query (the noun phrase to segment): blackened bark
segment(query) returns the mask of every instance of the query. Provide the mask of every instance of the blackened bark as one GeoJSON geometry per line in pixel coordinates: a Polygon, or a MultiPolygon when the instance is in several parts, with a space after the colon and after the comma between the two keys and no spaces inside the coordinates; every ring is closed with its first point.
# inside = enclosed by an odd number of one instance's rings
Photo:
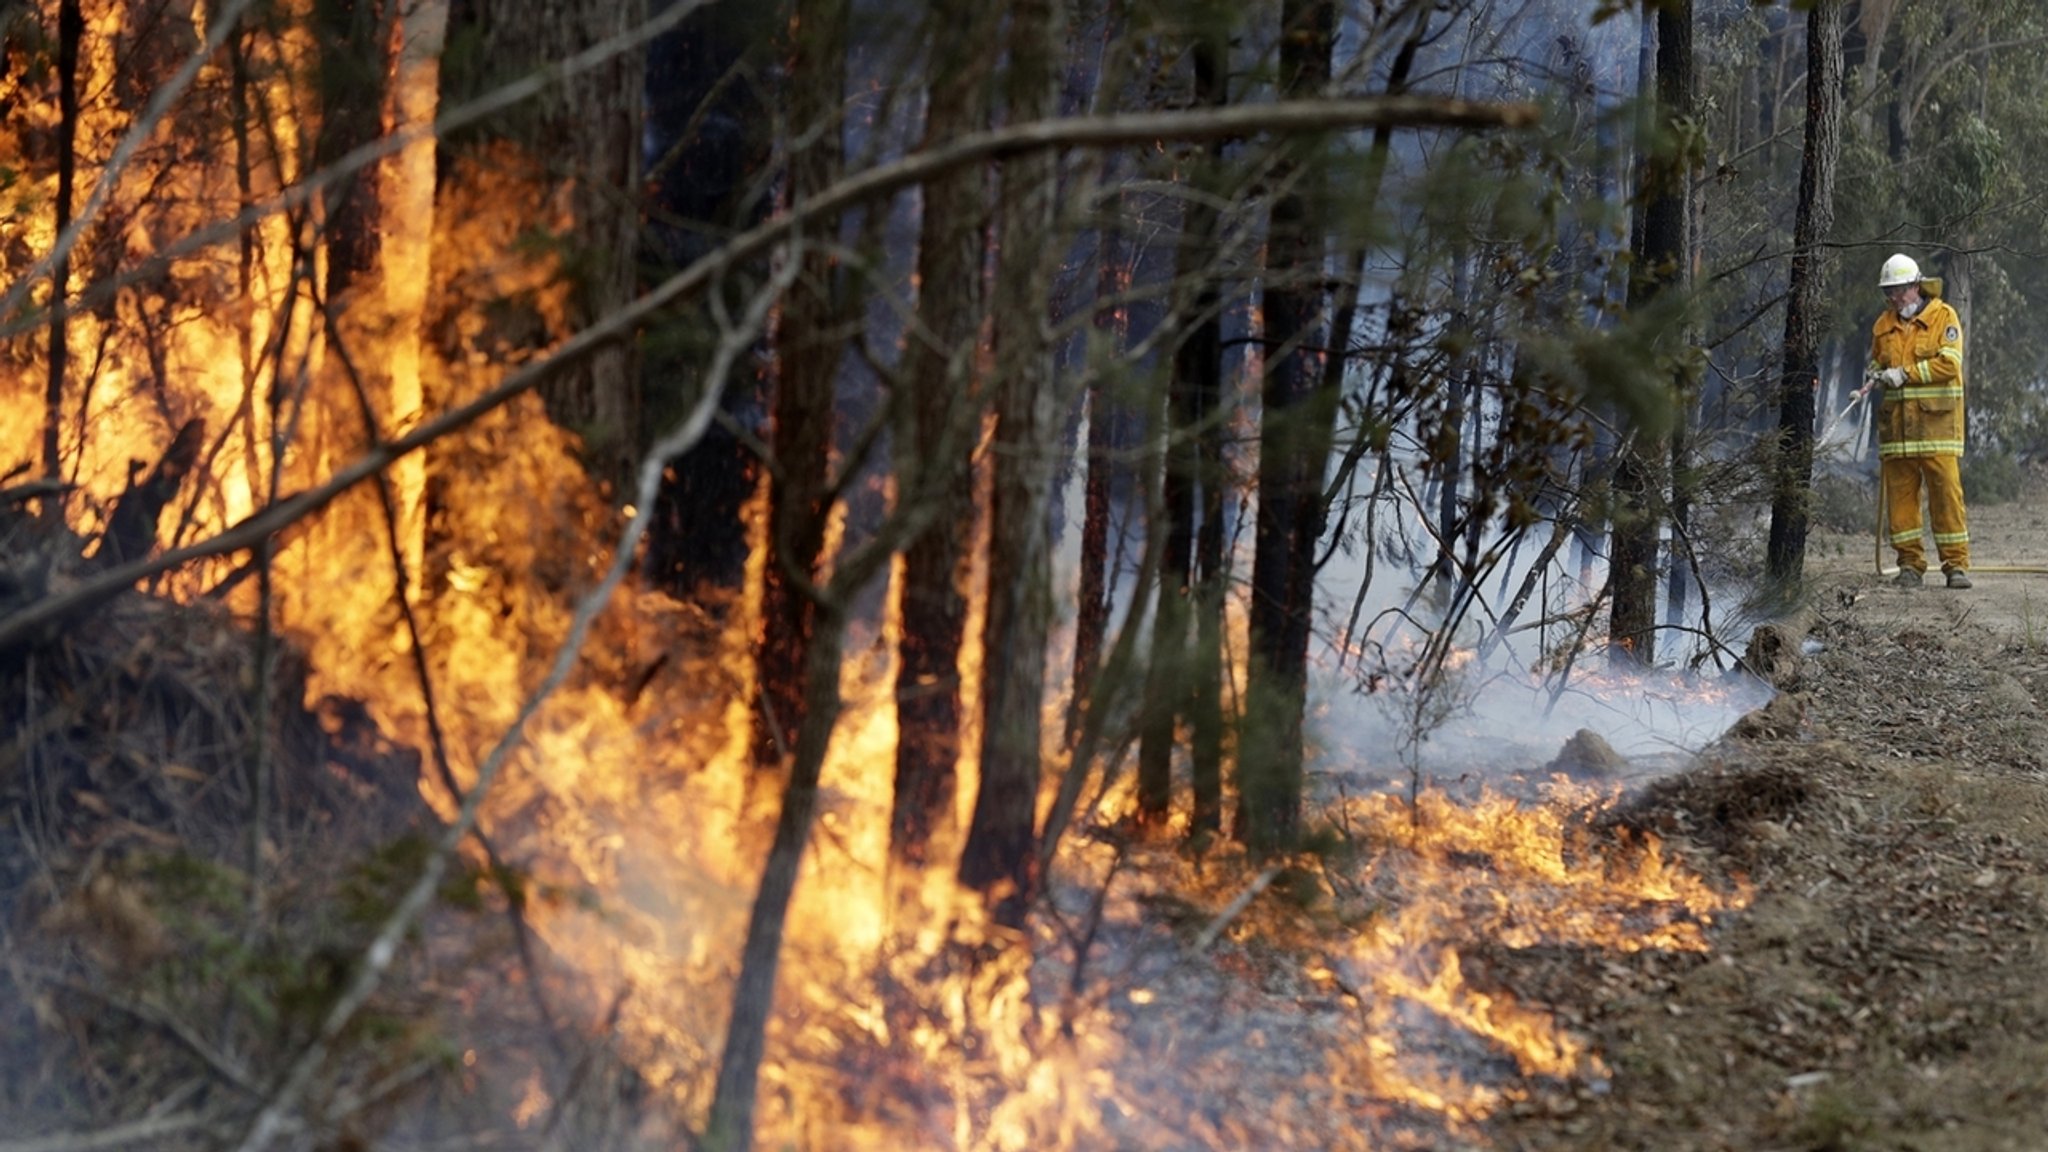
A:
{"type": "MultiPolygon", "coordinates": [[[[1318,193],[1297,183],[1313,180],[1298,161],[1283,162],[1273,182],[1288,190],[1276,200],[1270,214],[1264,309],[1267,370],[1262,389],[1258,509],[1250,613],[1250,688],[1240,762],[1240,835],[1254,852],[1263,855],[1288,850],[1298,837],[1301,810],[1308,639],[1312,620],[1314,544],[1321,525],[1320,498],[1327,453],[1315,451],[1319,372],[1308,346],[1321,325],[1324,239],[1318,193]]],[[[1280,58],[1281,87],[1290,99],[1321,94],[1330,80],[1336,11],[1330,0],[1283,0],[1280,58]]]]}
{"type": "MultiPolygon", "coordinates": [[[[1224,565],[1224,514],[1228,476],[1225,454],[1221,287],[1206,279],[1209,289],[1198,296],[1195,329],[1181,350],[1191,395],[1191,419],[1196,428],[1195,465],[1200,491],[1200,523],[1196,542],[1194,612],[1196,640],[1192,663],[1191,767],[1192,805],[1190,831],[1197,834],[1218,832],[1222,829],[1224,705],[1224,610],[1227,575],[1224,565]]],[[[1227,34],[1202,35],[1194,51],[1197,99],[1218,108],[1228,103],[1227,34]]],[[[1203,209],[1212,215],[1205,232],[1213,237],[1221,224],[1212,209],[1203,209]]],[[[1211,157],[1220,160],[1221,148],[1215,147],[1211,157]]],[[[1184,370],[1177,355],[1176,372],[1184,370]]]]}
{"type": "MultiPolygon", "coordinates": [[[[1080,541],[1073,674],[1074,693],[1067,726],[1070,734],[1078,731],[1097,673],[1111,609],[1108,539],[1116,465],[1115,405],[1097,377],[1091,380],[1086,394],[1087,442],[1084,458],[1083,519],[1080,541]]],[[[1126,266],[1119,237],[1113,229],[1102,230],[1098,260],[1098,295],[1106,296],[1121,289],[1117,279],[1126,266]]],[[[1121,343],[1126,326],[1117,308],[1099,309],[1094,324],[1121,343]]]]}
{"type": "MultiPolygon", "coordinates": [[[[645,76],[645,52],[628,50],[549,89],[521,126],[567,192],[572,223],[566,264],[576,277],[569,322],[578,329],[628,303],[636,293],[645,76]]],[[[586,465],[601,482],[616,485],[630,478],[641,440],[637,351],[631,340],[613,343],[539,389],[552,420],[581,437],[586,465]]],[[[522,72],[548,64],[639,26],[647,19],[647,0],[472,0],[492,67],[522,72]]]]}
{"type": "MultiPolygon", "coordinates": [[[[972,438],[957,434],[965,406],[979,406],[980,392],[973,379],[982,300],[982,266],[986,243],[985,172],[974,167],[926,185],[918,260],[918,309],[923,335],[907,349],[904,372],[910,393],[909,422],[895,452],[899,470],[942,477],[929,488],[945,505],[935,528],[920,535],[906,551],[902,601],[903,630],[896,690],[899,731],[890,848],[897,860],[925,864],[935,828],[951,806],[960,747],[962,710],[958,664],[966,623],[965,560],[972,527],[972,438]]],[[[928,147],[986,127],[989,59],[983,48],[992,8],[985,0],[942,0],[934,5],[928,42],[933,46],[924,138],[928,147]]],[[[923,487],[917,479],[903,483],[905,492],[923,487]]]]}
{"type": "MultiPolygon", "coordinates": [[[[84,21],[79,0],[62,0],[58,12],[58,81],[59,115],[55,138],[58,167],[53,236],[60,237],[70,224],[73,204],[79,107],[77,76],[80,42],[84,33],[84,21]]],[[[45,478],[61,481],[61,427],[66,375],[68,370],[68,309],[70,262],[68,254],[53,263],[48,332],[46,406],[42,448],[45,478]]],[[[61,503],[52,499],[46,506],[53,516],[61,503]]]]}
{"type": "MultiPolygon", "coordinates": [[[[1191,730],[1192,833],[1220,831],[1222,802],[1221,597],[1222,429],[1215,425],[1222,375],[1220,292],[1215,276],[1219,215],[1206,195],[1187,199],[1175,279],[1186,288],[1178,306],[1188,334],[1174,354],[1167,409],[1165,472],[1161,503],[1166,522],[1139,760],[1140,819],[1161,822],[1171,808],[1170,759],[1177,717],[1185,717],[1191,730]]],[[[1203,106],[1220,107],[1228,101],[1222,35],[1203,27],[1191,47],[1196,99],[1203,106]]],[[[1197,186],[1212,193],[1223,150],[1218,142],[1204,148],[1193,176],[1197,186]]]]}
{"type": "MultiPolygon", "coordinates": [[[[760,221],[768,206],[758,179],[771,159],[771,118],[759,99],[770,54],[760,46],[774,43],[773,6],[713,5],[695,12],[648,48],[647,114],[652,149],[647,179],[652,188],[649,227],[643,239],[643,275],[651,285],[708,252],[723,237],[760,221]]],[[[703,585],[733,587],[741,584],[749,551],[744,506],[758,489],[757,461],[742,439],[722,420],[664,473],[647,540],[645,568],[651,580],[679,595],[690,595],[703,585]]],[[[698,384],[699,342],[669,333],[648,342],[640,375],[642,403],[654,424],[654,413],[685,409],[698,384]]],[[[733,427],[751,429],[761,426],[767,402],[762,380],[750,377],[728,380],[720,406],[733,427]]]]}
{"type": "MultiPolygon", "coordinates": [[[[835,289],[837,270],[830,252],[821,246],[804,250],[803,272],[785,300],[777,337],[771,440],[776,468],[771,484],[762,632],[758,653],[760,694],[757,709],[756,762],[779,765],[790,750],[802,720],[804,655],[812,639],[813,597],[809,585],[816,573],[826,524],[825,489],[834,420],[834,384],[840,357],[838,324],[846,306],[835,289]]],[[[788,55],[789,115],[796,134],[806,142],[791,154],[790,197],[802,201],[831,186],[843,169],[843,110],[846,70],[847,0],[799,0],[788,55]]]]}
{"type": "Polygon", "coordinates": [[[1767,559],[1767,577],[1782,588],[1796,582],[1802,570],[1809,522],[1814,443],[1815,402],[1821,341],[1826,314],[1823,296],[1827,281],[1824,247],[1833,225],[1835,172],[1841,137],[1842,105],[1841,100],[1843,15],[1840,0],[1818,0],[1808,12],[1805,140],[1789,282],[1779,408],[1779,438],[1767,559]]]}
{"type": "MultiPolygon", "coordinates": [[[[1193,606],[1195,641],[1191,662],[1191,833],[1214,833],[1222,829],[1224,707],[1224,608],[1227,586],[1224,558],[1224,514],[1228,476],[1225,458],[1225,430],[1222,419],[1222,339],[1220,295],[1210,303],[1217,314],[1199,322],[1185,349],[1193,395],[1192,419],[1197,429],[1195,470],[1199,481],[1199,526],[1196,542],[1193,606]]],[[[1222,53],[1219,45],[1210,52],[1220,85],[1222,53]]]]}
{"type": "MultiPolygon", "coordinates": [[[[1661,515],[1658,496],[1664,450],[1639,430],[1630,435],[1617,455],[1613,485],[1615,510],[1610,553],[1610,640],[1613,657],[1648,667],[1655,660],[1655,616],[1661,515]]],[[[1644,308],[1667,291],[1683,291],[1687,282],[1685,238],[1689,180],[1689,158],[1668,149],[1649,151],[1644,174],[1646,201],[1629,294],[1630,308],[1644,308]]],[[[1690,0],[1673,0],[1657,10],[1655,60],[1658,119],[1667,127],[1676,127],[1690,116],[1693,104],[1692,6],[1690,0]]]]}
{"type": "MultiPolygon", "coordinates": [[[[1038,883],[1035,825],[1041,762],[1041,711],[1046,640],[1051,612],[1049,536],[1046,505],[1054,466],[1057,406],[1044,334],[1044,311],[1054,258],[1055,170],[1050,156],[1034,155],[1008,161],[1001,175],[999,259],[994,307],[996,367],[988,616],[981,782],[960,867],[960,880],[987,896],[1000,923],[1021,925],[1038,883]]],[[[1011,120],[1020,124],[1051,114],[1060,74],[1056,65],[1060,6],[1053,0],[1018,0],[1012,5],[1004,102],[1011,120]]]]}
{"type": "Polygon", "coordinates": [[[1163,446],[1164,466],[1159,506],[1164,522],[1151,528],[1164,534],[1162,565],[1155,598],[1150,650],[1143,693],[1137,773],[1136,815],[1140,825],[1163,826],[1170,813],[1172,798],[1171,759],[1176,740],[1177,721],[1190,694],[1186,665],[1193,542],[1193,510],[1194,500],[1192,446],[1177,437],[1187,421],[1192,398],[1176,376],[1163,405],[1153,413],[1155,443],[1163,446]]]}
{"type": "MultiPolygon", "coordinates": [[[[326,170],[334,161],[382,134],[380,110],[384,105],[383,85],[390,45],[389,29],[379,18],[384,6],[373,0],[317,0],[312,13],[321,114],[314,144],[314,171],[326,170]]],[[[357,278],[374,266],[378,252],[376,175],[383,167],[372,163],[322,191],[323,238],[328,252],[324,299],[341,301],[357,278]]]]}

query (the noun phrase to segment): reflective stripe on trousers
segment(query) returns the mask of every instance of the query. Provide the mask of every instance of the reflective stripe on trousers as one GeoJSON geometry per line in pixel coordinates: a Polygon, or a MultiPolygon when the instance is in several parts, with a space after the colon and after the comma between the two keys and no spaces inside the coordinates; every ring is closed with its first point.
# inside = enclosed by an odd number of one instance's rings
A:
{"type": "Polygon", "coordinates": [[[1969,541],[1960,473],[1960,458],[1952,455],[1935,456],[1892,456],[1881,459],[1881,473],[1887,505],[1887,530],[1901,567],[1925,571],[1927,564],[1923,554],[1921,496],[1924,487],[1942,569],[1969,568],[1969,541]]]}

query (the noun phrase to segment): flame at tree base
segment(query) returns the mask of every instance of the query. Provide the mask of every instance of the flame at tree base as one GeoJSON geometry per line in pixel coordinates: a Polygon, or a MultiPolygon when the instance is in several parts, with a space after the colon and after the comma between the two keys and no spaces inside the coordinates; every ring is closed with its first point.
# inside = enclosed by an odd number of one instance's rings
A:
{"type": "MultiPolygon", "coordinates": [[[[910,908],[891,903],[892,879],[871,865],[885,845],[890,737],[879,652],[847,666],[848,714],[826,775],[833,797],[805,865],[762,1078],[759,1143],[800,1148],[1388,1148],[1470,1128],[1523,1095],[1528,1080],[1602,1082],[1608,1073],[1596,1054],[1542,1010],[1467,983],[1461,947],[1703,951],[1713,917],[1746,903],[1673,865],[1654,839],[1602,841],[1592,822],[1615,795],[1557,780],[1537,804],[1487,792],[1469,804],[1426,790],[1414,808],[1391,794],[1352,800],[1327,812],[1347,833],[1337,851],[1294,861],[1283,884],[1234,918],[1218,920],[1253,871],[1226,845],[1204,860],[1096,832],[1076,838],[1032,939],[993,938],[969,892],[910,908]]],[[[585,878],[592,905],[543,922],[548,940],[606,999],[622,995],[621,1052],[686,1115],[703,1115],[761,829],[731,807],[700,837],[721,772],[747,772],[737,756],[646,790],[611,788],[601,803],[583,802],[575,828],[607,846],[605,870],[585,878]],[[708,845],[745,846],[729,859],[708,845]]],[[[923,892],[949,890],[928,874],[923,892]]]]}
{"type": "MultiPolygon", "coordinates": [[[[844,714],[824,770],[826,792],[790,921],[758,1117],[758,1144],[823,1149],[1382,1148],[1422,1132],[1483,1122],[1529,1078],[1600,1078],[1599,1058],[1542,1011],[1470,985],[1463,946],[1703,950],[1711,917],[1742,903],[1670,865],[1656,842],[1601,846],[1574,818],[1610,799],[1559,785],[1545,801],[1362,798],[1329,808],[1343,851],[1292,862],[1284,881],[1244,912],[1224,915],[1254,871],[1225,848],[1201,859],[1078,829],[1029,940],[997,935],[941,860],[920,876],[893,876],[885,863],[897,727],[889,697],[896,640],[887,622],[848,643],[844,714]]],[[[567,231],[562,199],[533,160],[502,144],[452,158],[442,181],[411,155],[407,231],[382,257],[405,291],[316,302],[305,270],[328,257],[276,215],[240,239],[168,263],[161,299],[139,291],[73,317],[64,337],[76,370],[65,386],[63,440],[73,528],[91,534],[124,489],[131,461],[159,460],[175,428],[194,416],[221,430],[162,542],[184,542],[234,523],[278,493],[315,484],[371,440],[474,397],[570,336],[568,279],[532,231],[567,231]],[[349,365],[389,365],[365,386],[349,365]]],[[[630,1064],[664,1115],[703,1117],[777,785],[746,757],[755,604],[695,603],[637,590],[607,612],[577,676],[525,726],[525,747],[489,802],[481,825],[523,878],[526,914],[549,951],[550,999],[630,1064]]],[[[270,603],[247,582],[228,601],[247,620],[261,613],[310,652],[309,696],[360,700],[381,730],[422,749],[430,743],[426,694],[411,657],[423,655],[453,778],[466,787],[567,631],[569,602],[596,581],[617,516],[580,471],[575,440],[529,395],[434,446],[393,478],[394,520],[367,486],[279,544],[270,603]],[[401,622],[401,597],[421,624],[417,640],[401,622]]],[[[225,166],[165,158],[109,178],[100,166],[133,117],[113,79],[121,6],[94,0],[86,55],[79,191],[115,178],[117,211],[88,253],[115,270],[304,177],[292,125],[312,123],[292,80],[306,47],[294,25],[248,44],[283,143],[245,190],[225,166]]],[[[25,340],[0,435],[26,445],[42,432],[41,355],[25,340]]],[[[569,1086],[520,1073],[506,1115],[514,1125],[545,1127],[569,1086]]],[[[27,128],[48,129],[48,102],[22,99],[23,123],[0,129],[0,151],[19,160],[27,128]]],[[[197,596],[224,573],[189,569],[161,588],[197,596]]],[[[54,241],[36,213],[19,241],[33,255],[54,241]]],[[[971,647],[960,673],[971,696],[983,670],[971,647]]],[[[430,769],[420,787],[447,812],[451,801],[430,769]]],[[[205,5],[172,5],[196,28],[205,5]]],[[[753,584],[763,565],[758,507],[753,584]]],[[[955,815],[973,798],[964,772],[955,815]]]]}

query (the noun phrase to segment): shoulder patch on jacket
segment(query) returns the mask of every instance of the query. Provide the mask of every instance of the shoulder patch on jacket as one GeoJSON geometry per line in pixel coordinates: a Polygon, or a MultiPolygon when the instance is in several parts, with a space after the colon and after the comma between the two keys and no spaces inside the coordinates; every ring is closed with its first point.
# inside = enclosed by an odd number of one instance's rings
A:
{"type": "Polygon", "coordinates": [[[1958,326],[1951,324],[1945,328],[1942,338],[1944,343],[1953,343],[1959,340],[1960,336],[1960,332],[1958,326]]]}

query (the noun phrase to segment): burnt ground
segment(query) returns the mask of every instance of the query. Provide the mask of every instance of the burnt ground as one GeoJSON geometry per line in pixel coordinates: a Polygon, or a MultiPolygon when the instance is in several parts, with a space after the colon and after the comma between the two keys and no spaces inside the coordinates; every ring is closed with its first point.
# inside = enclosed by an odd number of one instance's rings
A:
{"type": "Polygon", "coordinates": [[[1708,875],[1745,875],[1755,888],[1752,905],[1716,924],[1707,955],[1648,953],[1587,959],[1529,953],[1494,957],[1493,978],[1528,1001],[1546,1004],[1597,1046],[1613,1073],[1606,1084],[1540,1089],[1492,1125],[1488,1143],[1499,1149],[1884,1150],[1945,1151],[2048,1148],[2048,736],[2040,702],[2048,699],[2048,574],[1983,570],[1994,565],[2048,567],[2048,521],[2039,484],[2019,502],[1971,510],[1976,588],[1897,590],[1876,573],[1871,538],[1816,536],[1808,559],[1809,610],[1799,616],[1806,654],[1782,671],[1796,725],[1753,740],[1723,742],[1692,772],[1664,781],[1635,802],[1634,818],[1668,833],[1685,860],[1708,875]]]}

